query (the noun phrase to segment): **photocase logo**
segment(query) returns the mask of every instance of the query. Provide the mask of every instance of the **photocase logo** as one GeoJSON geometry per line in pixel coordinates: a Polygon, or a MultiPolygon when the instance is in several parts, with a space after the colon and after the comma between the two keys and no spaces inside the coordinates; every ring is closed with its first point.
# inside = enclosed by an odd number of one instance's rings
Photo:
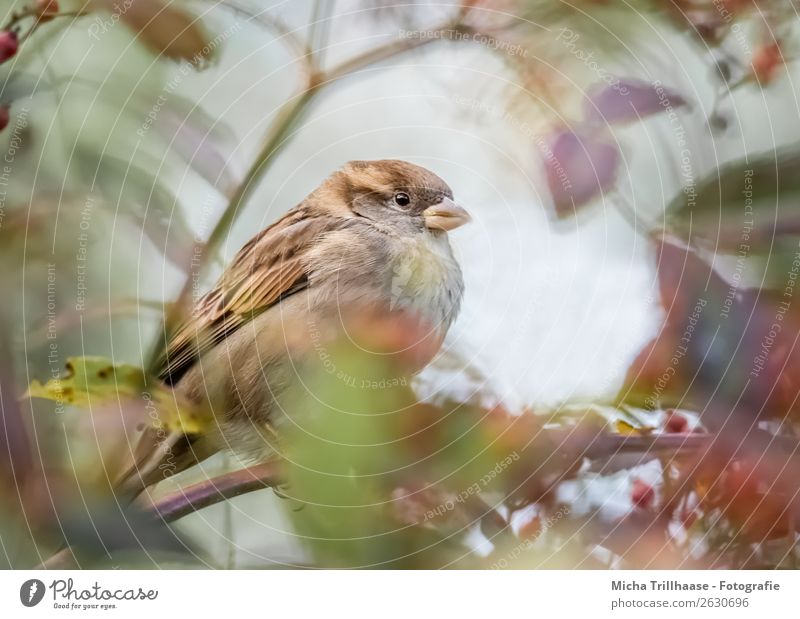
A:
{"type": "Polygon", "coordinates": [[[41,580],[35,579],[30,579],[23,583],[20,588],[20,599],[22,604],[27,607],[32,607],[40,603],[44,596],[45,592],[45,585],[41,580]]]}

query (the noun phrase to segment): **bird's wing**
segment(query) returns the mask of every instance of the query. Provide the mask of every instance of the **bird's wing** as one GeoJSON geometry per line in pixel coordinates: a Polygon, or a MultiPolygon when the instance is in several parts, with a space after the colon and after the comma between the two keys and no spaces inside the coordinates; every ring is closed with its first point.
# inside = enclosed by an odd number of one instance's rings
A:
{"type": "Polygon", "coordinates": [[[303,209],[294,209],[280,220],[251,239],[239,252],[213,289],[199,300],[191,316],[175,332],[171,338],[159,365],[159,377],[174,385],[200,356],[257,315],[274,305],[284,298],[307,287],[306,258],[314,240],[320,235],[343,227],[347,223],[345,219],[328,215],[313,215],[303,209]]]}
{"type": "MultiPolygon", "coordinates": [[[[159,378],[170,384],[175,384],[203,354],[258,314],[307,286],[306,257],[315,240],[322,234],[346,227],[348,219],[327,215],[314,215],[301,207],[291,211],[280,220],[251,239],[239,252],[213,289],[199,300],[191,316],[173,334],[159,364],[159,378]]],[[[176,431],[166,438],[147,427],[136,442],[117,482],[118,487],[135,496],[146,487],[163,479],[161,465],[168,456],[170,474],[175,474],[213,454],[215,447],[202,436],[188,436],[176,431]]]]}

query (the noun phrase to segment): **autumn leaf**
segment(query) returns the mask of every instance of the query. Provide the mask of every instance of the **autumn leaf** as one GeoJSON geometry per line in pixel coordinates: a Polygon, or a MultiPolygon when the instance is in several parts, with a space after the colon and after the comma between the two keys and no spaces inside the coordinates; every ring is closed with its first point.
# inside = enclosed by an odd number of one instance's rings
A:
{"type": "MultiPolygon", "coordinates": [[[[800,415],[800,349],[796,341],[800,325],[800,311],[784,296],[785,290],[748,289],[726,279],[707,261],[707,257],[671,238],[664,237],[657,246],[657,266],[661,304],[665,314],[664,322],[658,334],[639,354],[629,368],[617,400],[650,409],[668,406],[701,411],[703,425],[713,430],[721,428],[752,428],[754,419],[797,419],[800,415]]],[[[796,275],[796,271],[785,274],[786,282],[796,275]]]]}
{"type": "Polygon", "coordinates": [[[613,423],[613,428],[616,433],[626,436],[640,436],[649,434],[652,429],[645,427],[637,427],[624,420],[620,419],[613,423]]]}
{"type": "Polygon", "coordinates": [[[599,83],[589,88],[584,109],[585,119],[590,122],[605,124],[621,124],[635,122],[652,115],[686,105],[686,100],[675,91],[664,87],[658,82],[649,82],[635,79],[619,80],[611,84],[599,83]]]}
{"type": "Polygon", "coordinates": [[[796,174],[800,166],[800,143],[773,150],[724,164],[682,191],[667,207],[667,219],[670,231],[686,239],[695,236],[713,242],[715,249],[734,253],[744,244],[749,250],[770,249],[775,237],[800,235],[800,216],[796,208],[800,194],[800,175],[796,174]]]}
{"type": "Polygon", "coordinates": [[[792,144],[775,150],[761,153],[727,163],[698,180],[695,185],[688,186],[668,205],[666,217],[668,230],[690,244],[721,254],[736,255],[737,267],[752,269],[751,281],[758,281],[761,287],[782,290],[786,285],[787,276],[794,268],[800,237],[800,211],[797,207],[800,196],[800,177],[797,172],[800,161],[800,144],[792,144]]]}
{"type": "Polygon", "coordinates": [[[553,134],[548,141],[548,148],[543,161],[547,182],[553,201],[557,217],[563,218],[575,215],[579,209],[612,188],[617,178],[617,171],[620,161],[620,153],[615,144],[591,131],[571,129],[564,127],[553,134]]]}
{"type": "Polygon", "coordinates": [[[162,54],[174,60],[183,60],[194,62],[199,58],[206,60],[213,49],[198,19],[189,13],[174,7],[174,2],[155,0],[129,0],[124,11],[119,10],[117,0],[94,0],[95,7],[119,15],[119,19],[134,31],[141,42],[158,55],[162,54]]]}
{"type": "Polygon", "coordinates": [[[153,425],[161,428],[189,433],[198,433],[207,428],[211,420],[210,415],[206,410],[191,403],[168,387],[152,379],[146,380],[144,371],[135,366],[127,364],[115,364],[106,358],[97,356],[69,357],[66,364],[66,373],[61,376],[52,378],[43,384],[37,380],[32,381],[23,397],[45,399],[81,408],[89,408],[121,399],[151,401],[158,414],[156,418],[150,417],[153,425]]]}

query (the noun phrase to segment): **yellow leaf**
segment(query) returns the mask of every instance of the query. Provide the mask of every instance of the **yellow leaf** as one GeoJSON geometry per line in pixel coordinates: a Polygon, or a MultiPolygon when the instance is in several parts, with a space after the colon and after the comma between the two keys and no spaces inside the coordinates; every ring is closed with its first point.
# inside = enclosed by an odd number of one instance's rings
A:
{"type": "Polygon", "coordinates": [[[83,357],[68,357],[66,365],[66,373],[61,376],[52,378],[43,384],[37,380],[32,381],[23,397],[46,399],[82,408],[87,408],[121,400],[135,400],[144,401],[148,412],[147,418],[149,423],[156,427],[188,433],[198,433],[207,428],[212,420],[206,408],[197,406],[156,379],[145,380],[145,374],[140,368],[127,364],[113,364],[108,358],[93,356],[83,357]]]}
{"type": "Polygon", "coordinates": [[[630,436],[640,436],[649,434],[653,429],[646,427],[636,427],[624,420],[619,419],[614,422],[613,427],[618,434],[630,436]]]}
{"type": "Polygon", "coordinates": [[[174,6],[174,0],[129,0],[123,5],[116,0],[95,0],[94,5],[103,10],[107,10],[124,22],[136,33],[139,40],[156,54],[162,54],[174,60],[182,59],[197,64],[197,60],[209,60],[208,56],[214,51],[214,45],[210,43],[198,18],[174,6]]]}

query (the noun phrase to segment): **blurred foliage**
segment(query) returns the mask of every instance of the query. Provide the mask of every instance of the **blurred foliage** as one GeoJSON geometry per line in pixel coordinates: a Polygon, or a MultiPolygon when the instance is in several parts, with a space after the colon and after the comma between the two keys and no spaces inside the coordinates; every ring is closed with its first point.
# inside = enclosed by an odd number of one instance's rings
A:
{"type": "Polygon", "coordinates": [[[154,379],[148,380],[140,368],[126,364],[114,365],[109,359],[98,357],[69,357],[66,362],[66,372],[49,380],[44,384],[34,379],[23,396],[54,401],[60,407],[67,405],[88,409],[119,400],[143,399],[152,406],[153,414],[148,422],[169,431],[178,431],[192,434],[206,430],[212,425],[211,414],[154,379]]]}

